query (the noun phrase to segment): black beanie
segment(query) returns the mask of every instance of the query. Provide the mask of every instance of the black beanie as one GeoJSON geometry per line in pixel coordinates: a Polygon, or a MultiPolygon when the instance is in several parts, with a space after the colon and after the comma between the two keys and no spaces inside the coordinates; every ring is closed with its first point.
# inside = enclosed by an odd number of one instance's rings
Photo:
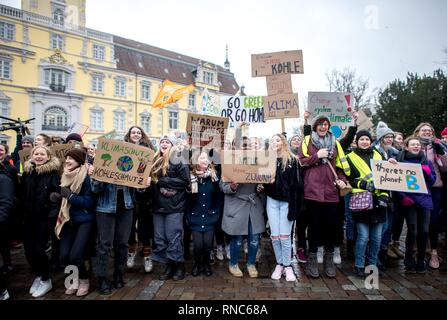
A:
{"type": "Polygon", "coordinates": [[[82,165],[85,163],[87,154],[85,149],[83,148],[73,148],[67,152],[65,156],[69,156],[75,160],[75,161],[81,165],[82,165]]]}
{"type": "Polygon", "coordinates": [[[67,143],[71,140],[78,141],[78,142],[82,142],[82,138],[79,134],[75,133],[72,133],[68,135],[65,140],[67,143]]]}
{"type": "Polygon", "coordinates": [[[357,132],[356,137],[356,142],[358,146],[358,140],[363,136],[367,136],[370,140],[372,144],[372,137],[369,131],[365,130],[361,130],[357,132]]]}

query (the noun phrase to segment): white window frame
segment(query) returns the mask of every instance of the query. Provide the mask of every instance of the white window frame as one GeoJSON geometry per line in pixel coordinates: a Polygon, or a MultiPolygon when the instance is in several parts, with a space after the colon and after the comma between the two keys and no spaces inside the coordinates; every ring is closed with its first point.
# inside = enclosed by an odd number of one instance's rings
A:
{"type": "Polygon", "coordinates": [[[9,118],[10,116],[11,109],[10,104],[10,100],[0,100],[0,115],[9,118]]]}
{"type": "Polygon", "coordinates": [[[140,125],[146,133],[147,135],[151,135],[151,114],[148,112],[146,111],[140,114],[140,125]]]}
{"type": "Polygon", "coordinates": [[[55,7],[53,10],[52,14],[53,22],[57,24],[64,25],[65,21],[65,14],[63,9],[59,7],[55,7]]]}
{"type": "Polygon", "coordinates": [[[151,99],[151,85],[149,81],[142,81],[141,84],[141,100],[145,100],[150,101],[151,99]]]}
{"type": "Polygon", "coordinates": [[[196,104],[196,94],[194,93],[190,93],[188,97],[188,107],[191,108],[195,108],[196,104]]]}
{"type": "Polygon", "coordinates": [[[97,44],[93,44],[93,58],[97,60],[104,61],[105,59],[105,53],[106,49],[105,46],[97,44]]]}
{"type": "Polygon", "coordinates": [[[60,35],[62,34],[51,33],[50,41],[50,45],[51,49],[59,49],[62,51],[64,50],[65,46],[65,41],[64,36],[60,35]]]}
{"type": "Polygon", "coordinates": [[[43,125],[46,126],[53,126],[57,128],[64,129],[68,127],[68,112],[63,108],[59,106],[51,106],[44,111],[43,116],[43,125]],[[53,109],[61,111],[60,113],[53,113],[56,117],[53,121],[47,117],[51,114],[47,114],[53,109]],[[63,114],[63,116],[60,115],[63,114]]]}
{"type": "Polygon", "coordinates": [[[7,58],[1,57],[0,58],[0,78],[2,79],[6,79],[11,80],[12,78],[12,60],[7,58]]]}
{"type": "Polygon", "coordinates": [[[92,82],[91,91],[97,93],[103,93],[104,91],[104,75],[96,73],[95,73],[93,74],[92,75],[92,82]]]}
{"type": "Polygon", "coordinates": [[[64,85],[67,89],[70,87],[71,75],[70,73],[60,69],[52,68],[47,68],[45,69],[44,70],[44,84],[48,86],[52,84],[59,85],[64,85]]]}
{"type": "Polygon", "coordinates": [[[126,127],[126,114],[124,110],[119,109],[114,111],[114,120],[113,118],[114,129],[119,132],[124,132],[126,127]]]}
{"type": "Polygon", "coordinates": [[[177,111],[169,110],[168,117],[169,128],[170,130],[174,130],[178,129],[179,121],[179,112],[177,111]]]}
{"type": "Polygon", "coordinates": [[[11,24],[3,21],[0,21],[0,38],[7,41],[14,41],[15,39],[15,35],[16,31],[15,24],[11,24]]]}
{"type": "Polygon", "coordinates": [[[104,109],[98,106],[96,106],[90,109],[90,129],[96,131],[103,131],[104,129],[104,109]]]}
{"type": "Polygon", "coordinates": [[[207,84],[213,85],[214,83],[214,73],[212,72],[207,71],[203,71],[203,82],[207,84]]]}
{"type": "Polygon", "coordinates": [[[116,78],[115,79],[115,88],[114,93],[115,91],[115,96],[121,97],[125,97],[126,95],[126,78],[118,77],[116,78]]]}

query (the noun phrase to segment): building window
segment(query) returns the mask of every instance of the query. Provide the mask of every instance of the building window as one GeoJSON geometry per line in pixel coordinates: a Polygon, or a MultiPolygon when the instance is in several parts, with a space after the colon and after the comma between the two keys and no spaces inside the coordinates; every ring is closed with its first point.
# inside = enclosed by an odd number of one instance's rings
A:
{"type": "Polygon", "coordinates": [[[99,107],[94,107],[96,108],[92,108],[90,114],[90,127],[92,130],[101,131],[103,130],[104,114],[103,109],[99,107]]]}
{"type": "Polygon", "coordinates": [[[63,50],[64,46],[64,39],[62,35],[56,34],[51,34],[51,48],[54,49],[58,49],[63,50]]]}
{"type": "Polygon", "coordinates": [[[56,8],[53,12],[53,20],[55,23],[63,25],[64,23],[64,11],[61,9],[60,8],[56,8]]]}
{"type": "Polygon", "coordinates": [[[125,131],[125,112],[120,110],[121,111],[115,111],[114,114],[114,128],[116,131],[123,132],[125,131]]]}
{"type": "Polygon", "coordinates": [[[100,74],[93,74],[92,77],[92,91],[95,92],[99,93],[103,93],[104,89],[104,76],[100,74]]]}
{"type": "Polygon", "coordinates": [[[5,100],[1,101],[0,102],[0,115],[4,117],[10,117],[10,102],[5,100]]]}
{"type": "Polygon", "coordinates": [[[144,131],[149,135],[151,134],[151,128],[150,124],[151,114],[147,112],[140,114],[140,124],[144,131]]]}
{"type": "Polygon", "coordinates": [[[194,94],[189,94],[188,103],[189,108],[195,108],[196,100],[196,95],[194,94]]]}
{"type": "Polygon", "coordinates": [[[0,21],[0,38],[6,40],[12,41],[15,40],[15,25],[0,21]]]}
{"type": "Polygon", "coordinates": [[[93,58],[97,60],[105,60],[105,47],[100,45],[94,44],[93,45],[93,58]]]}
{"type": "Polygon", "coordinates": [[[210,84],[214,84],[214,74],[210,72],[204,71],[204,83],[210,84]]]}
{"type": "Polygon", "coordinates": [[[44,72],[45,73],[44,78],[45,76],[44,81],[45,85],[48,85],[51,90],[57,92],[65,92],[66,88],[68,88],[70,83],[70,77],[71,77],[70,73],[57,69],[45,69],[44,72]]]}
{"type": "Polygon", "coordinates": [[[176,111],[169,111],[169,130],[178,129],[178,112],[176,111]]]}
{"type": "Polygon", "coordinates": [[[148,102],[151,98],[150,91],[150,82],[146,81],[143,81],[141,84],[141,99],[144,100],[148,100],[148,102]]]}
{"type": "Polygon", "coordinates": [[[126,87],[126,79],[124,78],[116,78],[115,81],[115,94],[116,96],[125,97],[126,87]]]}
{"type": "Polygon", "coordinates": [[[44,114],[44,119],[43,123],[42,130],[61,131],[66,131],[68,128],[68,117],[67,113],[63,108],[55,106],[54,106],[47,109],[44,114]]]}
{"type": "Polygon", "coordinates": [[[11,61],[8,59],[0,59],[0,78],[7,79],[11,79],[11,61]]]}

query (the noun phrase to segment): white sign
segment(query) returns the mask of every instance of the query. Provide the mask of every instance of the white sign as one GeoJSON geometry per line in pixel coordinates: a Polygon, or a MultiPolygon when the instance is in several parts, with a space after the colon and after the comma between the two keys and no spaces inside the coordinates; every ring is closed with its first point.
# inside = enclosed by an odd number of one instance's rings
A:
{"type": "Polygon", "coordinates": [[[352,94],[348,93],[324,92],[308,92],[308,110],[310,113],[312,118],[322,115],[327,116],[332,125],[347,126],[354,126],[354,119],[352,115],[353,108],[350,106],[354,103],[352,94]]]}
{"type": "Polygon", "coordinates": [[[238,122],[255,123],[264,123],[264,96],[222,96],[220,100],[221,109],[220,116],[224,117],[229,119],[229,128],[234,128],[238,122]]]}

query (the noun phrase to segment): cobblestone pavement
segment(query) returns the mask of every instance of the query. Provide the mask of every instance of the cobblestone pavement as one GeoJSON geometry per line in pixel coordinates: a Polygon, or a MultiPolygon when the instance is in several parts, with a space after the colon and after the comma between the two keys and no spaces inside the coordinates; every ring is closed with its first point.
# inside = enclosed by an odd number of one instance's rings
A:
{"type": "MultiPolygon", "coordinates": [[[[53,273],[53,290],[41,299],[46,300],[152,300],[255,300],[260,299],[291,300],[408,300],[447,299],[447,272],[430,270],[425,274],[405,274],[402,260],[394,260],[396,267],[390,268],[379,277],[379,289],[366,289],[363,279],[355,277],[352,272],[353,262],[344,260],[342,264],[337,267],[337,276],[333,280],[322,276],[318,279],[312,279],[304,274],[304,265],[295,265],[295,270],[298,275],[297,282],[286,282],[284,278],[279,281],[271,280],[270,276],[275,266],[274,258],[269,238],[262,239],[263,253],[258,266],[260,276],[256,279],[249,278],[243,263],[239,263],[244,273],[244,278],[235,278],[228,273],[228,261],[217,261],[213,266],[214,274],[210,277],[203,276],[193,277],[189,273],[192,267],[192,261],[186,262],[187,275],[183,281],[161,281],[157,279],[163,270],[163,266],[156,264],[153,273],[144,274],[142,257],[138,257],[135,268],[125,273],[125,287],[108,296],[98,295],[96,279],[92,279],[91,293],[82,298],[65,295],[64,278],[63,271],[53,273]]],[[[7,277],[8,289],[13,300],[23,300],[34,299],[27,293],[33,280],[23,254],[23,249],[13,251],[13,263],[14,269],[7,277]]]]}

